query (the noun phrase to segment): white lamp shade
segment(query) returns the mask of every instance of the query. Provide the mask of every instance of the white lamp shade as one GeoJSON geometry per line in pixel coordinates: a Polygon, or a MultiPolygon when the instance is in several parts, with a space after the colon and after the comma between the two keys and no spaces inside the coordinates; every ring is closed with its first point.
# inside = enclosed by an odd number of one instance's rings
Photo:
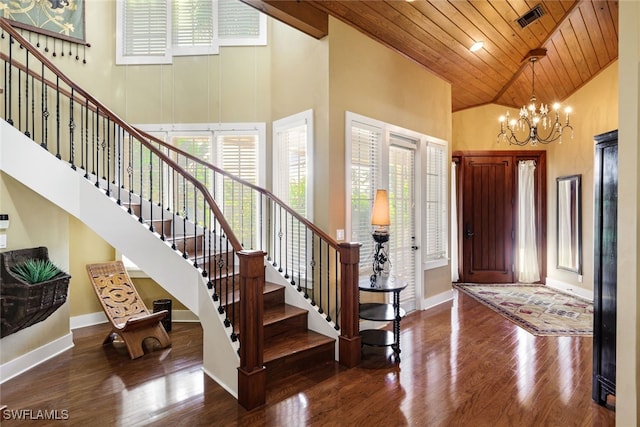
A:
{"type": "Polygon", "coordinates": [[[377,226],[386,226],[390,225],[389,205],[387,191],[379,189],[376,193],[373,206],[371,218],[371,224],[377,226]]]}

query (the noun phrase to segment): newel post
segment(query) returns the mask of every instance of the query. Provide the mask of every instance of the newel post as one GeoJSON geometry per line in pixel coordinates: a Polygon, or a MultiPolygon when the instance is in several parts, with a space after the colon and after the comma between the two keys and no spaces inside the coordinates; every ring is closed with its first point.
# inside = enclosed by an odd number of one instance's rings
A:
{"type": "Polygon", "coordinates": [[[238,401],[245,409],[250,410],[265,404],[266,392],[266,369],[263,364],[263,348],[264,344],[263,325],[263,292],[265,280],[264,252],[243,250],[238,253],[240,268],[240,316],[239,320],[240,342],[240,365],[238,369],[238,401]]]}
{"type": "Polygon", "coordinates": [[[361,243],[340,243],[341,281],[340,291],[341,301],[341,334],[339,337],[339,363],[349,368],[357,366],[361,360],[361,338],[359,334],[359,303],[358,292],[359,270],[359,255],[361,243]]]}

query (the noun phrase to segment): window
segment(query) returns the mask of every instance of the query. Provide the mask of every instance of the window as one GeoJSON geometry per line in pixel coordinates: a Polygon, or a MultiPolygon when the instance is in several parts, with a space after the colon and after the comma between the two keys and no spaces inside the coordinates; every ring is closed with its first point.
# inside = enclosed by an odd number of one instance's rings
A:
{"type": "MultiPolygon", "coordinates": [[[[312,221],[313,213],[313,200],[311,183],[313,182],[311,154],[313,150],[313,110],[308,110],[273,122],[273,190],[275,195],[299,214],[312,221]]],[[[306,275],[306,269],[303,249],[307,244],[307,251],[312,251],[311,242],[304,227],[288,227],[286,221],[283,222],[280,216],[276,216],[276,228],[281,230],[284,226],[289,230],[286,234],[286,241],[282,242],[278,239],[276,243],[276,252],[280,252],[280,245],[285,245],[285,251],[291,254],[291,265],[301,278],[306,275]]]]}
{"type": "Polygon", "coordinates": [[[172,63],[172,56],[217,54],[220,46],[266,45],[266,15],[238,0],[116,0],[116,64],[163,64],[172,63]]]}
{"type": "Polygon", "coordinates": [[[426,189],[425,194],[425,249],[422,254],[426,269],[447,265],[448,249],[448,211],[447,198],[448,150],[446,142],[433,139],[427,140],[426,159],[425,184],[426,189]]]}
{"type": "MultiPolygon", "coordinates": [[[[138,128],[199,158],[215,165],[251,183],[264,187],[265,181],[265,150],[266,132],[264,123],[213,124],[139,125],[138,128]]],[[[242,235],[236,235],[242,242],[253,242],[260,231],[256,224],[249,224],[255,216],[246,210],[257,209],[257,204],[252,195],[228,180],[215,179],[208,169],[184,157],[179,157],[176,162],[183,168],[206,185],[227,218],[232,229],[242,231],[242,235]]],[[[193,218],[194,200],[178,184],[174,190],[166,193],[172,200],[164,200],[169,206],[173,205],[173,200],[177,201],[176,208],[186,210],[187,217],[193,218]]],[[[132,162],[144,162],[149,152],[146,148],[131,154],[132,162]]],[[[138,277],[146,277],[131,261],[122,256],[123,262],[138,277]]],[[[200,212],[204,209],[204,201],[199,198],[195,209],[200,212]]],[[[160,168],[155,166],[153,171],[158,171],[154,178],[155,182],[159,182],[160,168]]],[[[165,170],[165,182],[170,181],[170,176],[165,170]]],[[[148,194],[147,186],[143,185],[142,190],[143,194],[148,194]]]]}
{"type": "Polygon", "coordinates": [[[310,155],[313,151],[313,110],[307,111],[273,122],[273,139],[274,143],[273,170],[274,182],[273,187],[275,195],[301,215],[311,220],[313,212],[311,185],[313,181],[310,155]]]}

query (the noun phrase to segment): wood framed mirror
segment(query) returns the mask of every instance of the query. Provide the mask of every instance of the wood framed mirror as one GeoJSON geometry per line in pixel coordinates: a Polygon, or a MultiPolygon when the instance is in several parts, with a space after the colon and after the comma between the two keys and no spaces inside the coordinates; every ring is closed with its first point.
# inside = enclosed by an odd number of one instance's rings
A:
{"type": "Polygon", "coordinates": [[[582,218],[581,207],[581,174],[561,177],[556,178],[557,185],[557,268],[582,274],[582,226],[581,222],[582,218]]]}

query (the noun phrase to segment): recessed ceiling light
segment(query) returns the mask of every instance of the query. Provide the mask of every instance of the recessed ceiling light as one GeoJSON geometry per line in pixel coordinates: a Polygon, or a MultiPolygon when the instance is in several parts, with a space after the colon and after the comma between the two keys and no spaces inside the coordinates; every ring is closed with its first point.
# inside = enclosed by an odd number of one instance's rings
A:
{"type": "Polygon", "coordinates": [[[484,47],[484,42],[482,41],[477,41],[470,47],[470,51],[473,52],[475,52],[479,50],[484,47]]]}

